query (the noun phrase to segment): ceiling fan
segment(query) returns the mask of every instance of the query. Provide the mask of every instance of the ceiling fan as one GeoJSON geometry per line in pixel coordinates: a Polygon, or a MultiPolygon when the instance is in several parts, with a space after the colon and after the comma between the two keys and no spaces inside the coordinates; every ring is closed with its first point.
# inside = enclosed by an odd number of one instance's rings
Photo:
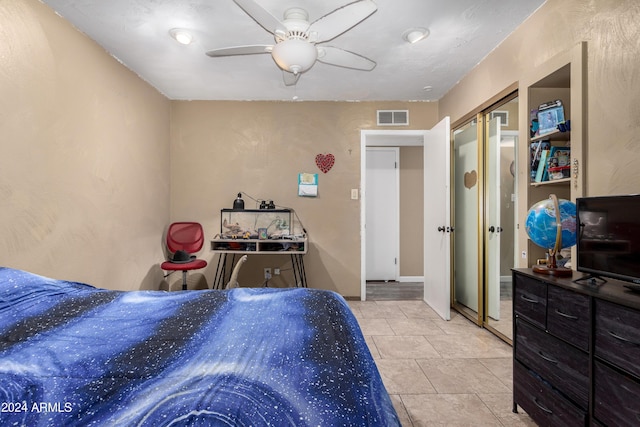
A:
{"type": "Polygon", "coordinates": [[[378,8],[372,0],[358,0],[340,7],[311,23],[309,21],[308,13],[302,8],[289,8],[284,13],[282,22],[253,0],[233,0],[242,9],[267,31],[274,35],[275,45],[250,45],[221,48],[205,52],[209,57],[219,57],[270,53],[278,67],[282,69],[285,85],[290,86],[296,84],[301,74],[310,69],[316,61],[330,65],[359,70],[370,71],[377,66],[375,62],[363,56],[337,47],[324,45],[324,43],[333,39],[355,26],[375,12],[378,8]]]}

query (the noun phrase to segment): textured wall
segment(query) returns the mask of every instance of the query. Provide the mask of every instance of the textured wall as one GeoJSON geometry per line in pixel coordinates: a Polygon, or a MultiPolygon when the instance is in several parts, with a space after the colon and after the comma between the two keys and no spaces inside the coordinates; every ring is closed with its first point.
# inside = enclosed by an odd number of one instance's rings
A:
{"type": "MultiPolygon", "coordinates": [[[[309,286],[337,291],[346,296],[360,296],[360,200],[350,200],[350,189],[360,187],[360,129],[375,129],[376,109],[410,109],[411,129],[429,129],[436,123],[437,104],[429,103],[263,102],[234,102],[176,101],[172,103],[171,148],[172,194],[171,219],[193,218],[205,224],[207,236],[214,236],[220,229],[220,208],[230,208],[237,192],[243,191],[259,199],[274,200],[278,205],[290,207],[296,210],[310,235],[310,249],[305,261],[309,286]],[[319,173],[319,196],[315,198],[297,197],[297,175],[302,172],[319,173]],[[314,162],[315,155],[331,153],[336,157],[335,165],[327,174],[321,173],[314,162]]],[[[260,284],[263,264],[274,268],[287,257],[259,258],[251,255],[240,276],[240,284],[260,284]],[[246,275],[251,271],[258,272],[252,276],[246,275]]],[[[207,271],[208,280],[213,280],[214,270],[207,271]]],[[[210,254],[210,261],[215,262],[214,255],[210,254]]]]}
{"type": "Polygon", "coordinates": [[[637,193],[640,189],[640,136],[640,3],[636,0],[549,0],[526,21],[440,101],[440,115],[451,115],[454,121],[519,79],[529,68],[537,66],[560,53],[571,50],[581,41],[587,41],[588,57],[587,83],[588,87],[587,105],[586,185],[586,195],[637,193]]]}
{"type": "Polygon", "coordinates": [[[400,250],[400,276],[423,276],[424,268],[424,197],[428,197],[429,188],[426,195],[424,184],[424,152],[422,147],[400,147],[400,239],[401,243],[400,250]]]}
{"type": "Polygon", "coordinates": [[[161,236],[168,220],[169,206],[169,101],[42,4],[35,0],[1,0],[0,5],[0,148],[0,265],[17,268],[52,277],[88,282],[98,286],[120,289],[149,287],[163,279],[157,264],[162,258],[161,236]]]}

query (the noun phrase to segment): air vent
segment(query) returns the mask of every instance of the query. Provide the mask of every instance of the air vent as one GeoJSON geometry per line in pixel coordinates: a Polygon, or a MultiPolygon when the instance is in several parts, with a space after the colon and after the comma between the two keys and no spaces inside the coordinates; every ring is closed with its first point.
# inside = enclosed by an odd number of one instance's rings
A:
{"type": "Polygon", "coordinates": [[[377,126],[401,126],[409,124],[409,110],[377,110],[377,126]]]}

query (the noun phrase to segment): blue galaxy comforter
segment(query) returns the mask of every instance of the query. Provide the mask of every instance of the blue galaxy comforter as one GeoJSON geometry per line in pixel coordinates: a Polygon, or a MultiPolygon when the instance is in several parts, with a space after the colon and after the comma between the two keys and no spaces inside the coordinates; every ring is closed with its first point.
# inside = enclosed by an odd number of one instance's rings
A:
{"type": "Polygon", "coordinates": [[[399,421],[355,319],[345,301],[333,292],[309,289],[256,289],[242,288],[225,291],[197,291],[175,292],[147,291],[123,292],[100,289],[84,284],[51,279],[14,269],[0,268],[0,426],[212,426],[399,426],[399,421]]]}

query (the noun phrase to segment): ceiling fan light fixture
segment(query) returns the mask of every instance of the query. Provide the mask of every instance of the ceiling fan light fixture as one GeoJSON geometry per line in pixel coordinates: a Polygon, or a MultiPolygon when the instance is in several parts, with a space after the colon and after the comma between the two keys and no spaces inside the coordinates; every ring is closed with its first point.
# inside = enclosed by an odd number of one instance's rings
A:
{"type": "Polygon", "coordinates": [[[274,60],[281,69],[296,74],[303,73],[312,67],[317,58],[317,51],[316,46],[304,40],[294,39],[288,39],[276,44],[271,52],[274,60]]]}
{"type": "Polygon", "coordinates": [[[428,29],[424,28],[411,28],[402,33],[402,38],[409,43],[413,44],[418,42],[428,37],[430,33],[428,29]]]}
{"type": "Polygon", "coordinates": [[[193,39],[193,37],[187,30],[176,28],[169,30],[169,33],[173,39],[174,38],[178,43],[185,45],[188,45],[192,43],[193,39]]]}

